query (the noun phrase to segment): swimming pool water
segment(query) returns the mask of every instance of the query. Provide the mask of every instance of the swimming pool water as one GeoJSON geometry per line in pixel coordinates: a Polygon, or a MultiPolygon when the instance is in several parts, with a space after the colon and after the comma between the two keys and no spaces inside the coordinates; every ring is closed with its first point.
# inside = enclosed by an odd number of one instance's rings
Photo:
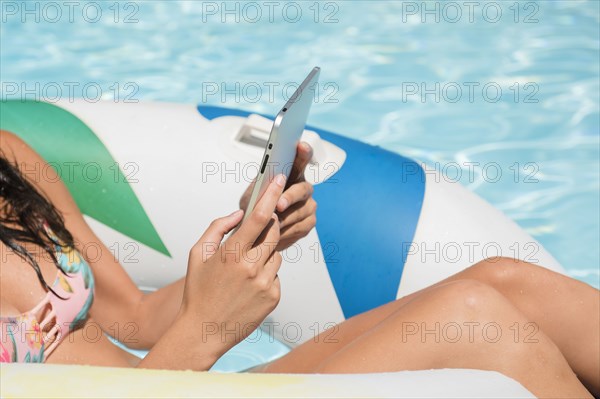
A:
{"type": "Polygon", "coordinates": [[[141,2],[74,2],[71,11],[65,2],[2,2],[2,25],[0,29],[2,97],[53,98],[57,95],[118,100],[158,100],[231,106],[274,114],[289,91],[315,64],[322,67],[319,99],[314,107],[309,123],[423,160],[432,168],[446,172],[448,179],[460,181],[506,213],[542,243],[574,276],[597,287],[600,283],[599,223],[600,217],[599,2],[593,1],[527,1],[445,2],[348,1],[246,2],[155,1],[141,2]]]}

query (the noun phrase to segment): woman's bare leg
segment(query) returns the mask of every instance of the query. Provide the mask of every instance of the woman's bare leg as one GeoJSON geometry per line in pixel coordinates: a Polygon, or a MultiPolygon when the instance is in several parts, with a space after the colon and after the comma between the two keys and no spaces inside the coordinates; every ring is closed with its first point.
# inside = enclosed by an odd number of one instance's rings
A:
{"type": "MultiPolygon", "coordinates": [[[[375,327],[364,333],[317,365],[312,372],[323,373],[360,373],[443,368],[469,368],[498,371],[520,382],[539,397],[591,397],[576,377],[558,348],[543,332],[539,331],[527,342],[522,337],[516,338],[511,329],[514,324],[525,325],[532,321],[520,312],[499,292],[487,285],[473,280],[459,280],[434,287],[416,297],[378,323],[375,327]]],[[[298,372],[293,367],[280,372],[298,372]]]]}
{"type": "MultiPolygon", "coordinates": [[[[248,371],[254,372],[284,372],[293,368],[294,373],[308,373],[326,358],[332,355],[361,335],[371,329],[395,311],[407,301],[410,297],[405,297],[352,317],[344,321],[339,324],[324,331],[310,340],[305,342],[292,350],[282,357],[265,365],[259,366],[248,371]]],[[[410,295],[411,298],[421,292],[410,295]]]]}
{"type": "Polygon", "coordinates": [[[524,338],[541,328],[559,347],[575,371],[590,390],[598,394],[600,387],[600,355],[599,342],[600,292],[584,283],[529,263],[507,258],[493,258],[481,262],[432,286],[349,319],[305,343],[275,362],[256,371],[276,372],[293,367],[300,372],[307,372],[312,369],[324,359],[334,354],[352,341],[377,325],[394,312],[419,296],[445,284],[462,279],[474,279],[490,285],[502,293],[522,312],[535,323],[525,326],[513,326],[514,332],[524,338]]]}
{"type": "Polygon", "coordinates": [[[520,333],[523,337],[539,328],[557,345],[579,378],[594,395],[600,396],[600,291],[584,283],[530,263],[507,258],[492,258],[481,262],[456,275],[456,278],[467,278],[477,280],[493,287],[503,295],[529,319],[535,323],[524,329],[520,326],[520,333]]]}

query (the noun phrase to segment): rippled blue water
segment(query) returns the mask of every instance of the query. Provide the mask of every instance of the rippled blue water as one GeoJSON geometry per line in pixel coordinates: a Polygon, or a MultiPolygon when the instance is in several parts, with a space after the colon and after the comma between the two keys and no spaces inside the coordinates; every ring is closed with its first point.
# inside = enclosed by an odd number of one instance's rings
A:
{"type": "MultiPolygon", "coordinates": [[[[198,102],[234,106],[270,113],[276,112],[285,94],[282,84],[297,82],[314,64],[323,67],[320,103],[313,107],[310,123],[426,161],[431,167],[445,171],[451,179],[458,179],[506,213],[547,247],[572,275],[598,287],[600,262],[599,135],[599,3],[595,1],[517,1],[475,2],[471,9],[462,0],[455,3],[374,1],[319,2],[208,2],[76,3],[71,12],[62,1],[54,8],[38,2],[2,2],[1,73],[5,99],[15,82],[50,98],[58,93],[53,81],[62,88],[62,97],[68,96],[68,82],[78,82],[73,95],[94,98],[97,83],[104,98],[198,102]],[[85,93],[81,87],[92,84],[85,93]]],[[[25,94],[20,86],[15,95],[25,94]]]]}

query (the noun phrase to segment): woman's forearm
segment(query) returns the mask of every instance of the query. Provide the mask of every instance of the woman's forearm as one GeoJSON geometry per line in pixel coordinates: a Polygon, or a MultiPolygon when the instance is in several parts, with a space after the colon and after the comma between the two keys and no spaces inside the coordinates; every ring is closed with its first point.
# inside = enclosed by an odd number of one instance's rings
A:
{"type": "Polygon", "coordinates": [[[124,344],[135,349],[151,349],[172,326],[176,319],[181,307],[185,280],[182,278],[170,284],[155,291],[141,296],[135,312],[135,320],[136,334],[124,344]]]}
{"type": "Polygon", "coordinates": [[[141,368],[206,371],[210,368],[227,349],[226,345],[218,339],[219,335],[203,335],[200,326],[191,318],[178,314],[166,331],[156,343],[148,354],[136,367],[141,368]]]}

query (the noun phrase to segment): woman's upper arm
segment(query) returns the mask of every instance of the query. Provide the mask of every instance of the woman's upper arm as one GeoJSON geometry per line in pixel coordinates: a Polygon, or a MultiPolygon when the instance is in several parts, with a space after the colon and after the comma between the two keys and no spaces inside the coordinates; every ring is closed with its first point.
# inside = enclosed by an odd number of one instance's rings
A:
{"type": "Polygon", "coordinates": [[[143,295],[117,260],[90,228],[65,185],[59,178],[54,169],[48,166],[44,159],[23,141],[15,135],[5,131],[0,131],[0,141],[4,155],[11,161],[15,162],[24,175],[41,191],[64,217],[66,227],[73,236],[76,248],[80,251],[93,270],[96,283],[94,303],[91,310],[95,320],[106,326],[103,322],[111,324],[123,318],[131,319],[143,295]],[[92,246],[98,249],[98,255],[87,257],[83,249],[92,246]],[[27,171],[45,170],[43,174],[32,174],[27,171]]]}

